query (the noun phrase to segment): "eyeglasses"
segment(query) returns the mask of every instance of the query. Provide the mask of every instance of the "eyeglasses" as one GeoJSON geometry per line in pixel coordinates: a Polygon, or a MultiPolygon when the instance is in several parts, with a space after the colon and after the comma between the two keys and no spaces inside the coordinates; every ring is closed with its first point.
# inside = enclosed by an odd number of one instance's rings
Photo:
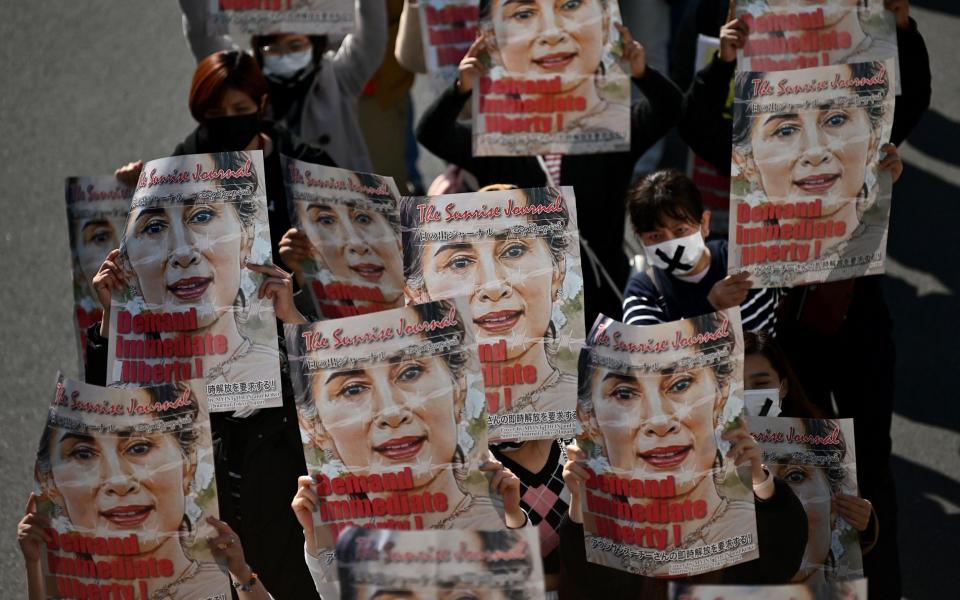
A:
{"type": "Polygon", "coordinates": [[[311,45],[310,41],[297,38],[294,39],[262,45],[259,48],[264,55],[276,56],[300,52],[310,49],[311,45]]]}

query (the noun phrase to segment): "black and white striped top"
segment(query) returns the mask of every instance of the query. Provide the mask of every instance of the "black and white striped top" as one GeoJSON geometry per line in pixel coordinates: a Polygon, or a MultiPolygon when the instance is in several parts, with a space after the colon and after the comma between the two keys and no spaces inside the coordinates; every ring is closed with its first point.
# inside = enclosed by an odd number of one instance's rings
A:
{"type": "MultiPolygon", "coordinates": [[[[684,281],[660,271],[656,273],[658,286],[653,282],[646,272],[640,272],[633,275],[629,281],[624,296],[622,322],[633,325],[647,325],[668,322],[685,318],[690,318],[716,311],[706,299],[713,285],[725,277],[727,268],[727,240],[716,240],[707,243],[711,253],[711,264],[705,276],[697,282],[684,281]]],[[[773,335],[776,322],[775,310],[782,296],[780,288],[760,288],[750,290],[746,299],[740,306],[742,324],[744,331],[764,331],[773,335]]]]}

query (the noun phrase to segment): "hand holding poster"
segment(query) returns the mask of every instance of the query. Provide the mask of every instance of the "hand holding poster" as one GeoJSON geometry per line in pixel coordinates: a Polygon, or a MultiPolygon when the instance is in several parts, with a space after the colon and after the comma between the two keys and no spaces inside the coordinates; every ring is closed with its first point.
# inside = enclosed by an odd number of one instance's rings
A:
{"type": "Polygon", "coordinates": [[[749,26],[749,37],[744,47],[738,51],[738,69],[744,71],[783,71],[849,63],[893,60],[896,65],[897,53],[896,31],[892,13],[885,10],[884,0],[737,0],[736,15],[749,26]]]}
{"type": "Polygon", "coordinates": [[[475,0],[420,0],[419,5],[420,28],[424,46],[424,58],[433,91],[439,94],[457,79],[460,62],[476,38],[478,23],[478,8],[475,0]]]}
{"type": "Polygon", "coordinates": [[[84,373],[86,336],[86,329],[101,319],[103,311],[96,293],[92,288],[92,280],[109,252],[118,247],[134,190],[122,184],[112,175],[92,177],[69,177],[66,181],[66,195],[67,217],[72,262],[75,324],[81,360],[80,373],[84,373]]]}
{"type": "Polygon", "coordinates": [[[889,63],[868,62],[780,72],[743,72],[736,74],[733,132],[729,273],[749,271],[755,287],[786,287],[879,274],[884,268],[892,182],[889,172],[878,170],[883,154],[879,148],[889,140],[894,110],[893,73],[889,63]]]}
{"type": "Polygon", "coordinates": [[[576,361],[583,339],[583,280],[581,275],[575,201],[572,188],[516,189],[425,197],[404,197],[401,210],[407,295],[412,303],[455,298],[468,327],[477,341],[490,419],[490,439],[531,439],[570,436],[575,433],[576,361]]]}
{"type": "Polygon", "coordinates": [[[867,600],[867,579],[858,579],[817,586],[801,584],[769,585],[731,585],[670,583],[668,598],[672,600],[867,600]]]}
{"type": "Polygon", "coordinates": [[[462,318],[451,302],[435,302],[376,313],[285,328],[297,400],[297,408],[307,467],[320,501],[314,516],[314,534],[318,549],[330,553],[338,534],[351,525],[395,529],[466,529],[493,530],[505,528],[499,505],[490,496],[488,481],[479,467],[487,454],[486,414],[476,361],[462,318]]]}
{"type": "Polygon", "coordinates": [[[263,174],[262,152],[258,151],[191,155],[152,160],[143,167],[121,240],[119,263],[124,285],[114,291],[111,307],[107,382],[111,384],[153,385],[200,379],[205,383],[210,411],[280,406],[281,396],[276,321],[271,297],[259,298],[257,294],[267,278],[257,266],[272,263],[263,174]]]}
{"type": "Polygon", "coordinates": [[[306,234],[312,247],[314,257],[299,266],[304,280],[302,284],[310,294],[318,314],[326,318],[345,317],[404,306],[402,264],[398,204],[400,195],[393,178],[317,165],[282,156],[284,174],[293,225],[306,234]]]}
{"type": "Polygon", "coordinates": [[[484,532],[457,530],[445,532],[428,531],[394,531],[353,528],[340,537],[336,549],[342,600],[359,600],[397,598],[408,600],[454,600],[480,599],[541,600],[545,598],[543,571],[536,528],[484,532]]]}
{"type": "Polygon", "coordinates": [[[163,598],[172,600],[229,599],[229,580],[213,560],[205,540],[218,534],[205,519],[219,515],[209,420],[203,398],[183,384],[143,388],[114,389],[98,387],[60,378],[38,449],[35,476],[39,513],[50,519],[43,563],[47,598],[163,598]]]}
{"type": "Polygon", "coordinates": [[[618,3],[608,0],[585,0],[581,2],[557,2],[553,0],[536,0],[521,3],[504,0],[480,0],[479,18],[483,38],[481,59],[488,68],[479,81],[473,97],[473,156],[536,155],[553,153],[574,154],[627,151],[630,146],[630,78],[620,63],[624,44],[616,27],[620,22],[618,3]]]}
{"type": "Polygon", "coordinates": [[[190,0],[208,3],[207,35],[231,34],[254,35],[285,33],[294,33],[307,35],[346,34],[352,31],[355,18],[355,0],[190,0]]]}
{"type": "Polygon", "coordinates": [[[626,325],[600,315],[581,354],[578,415],[584,432],[576,438],[590,476],[582,499],[587,560],[591,562],[647,576],[695,575],[758,558],[756,522],[752,488],[741,481],[733,462],[725,458],[731,444],[720,437],[724,433],[743,426],[742,376],[743,344],[738,308],[686,320],[641,327],[626,325]]]}
{"type": "Polygon", "coordinates": [[[749,422],[750,431],[763,450],[764,462],[774,475],[784,480],[793,490],[802,503],[807,514],[809,530],[807,546],[801,567],[793,581],[816,585],[828,582],[859,578],[863,576],[862,560],[858,531],[836,511],[835,498],[840,495],[857,495],[857,484],[853,419],[826,420],[773,417],[750,417],[749,422]]]}

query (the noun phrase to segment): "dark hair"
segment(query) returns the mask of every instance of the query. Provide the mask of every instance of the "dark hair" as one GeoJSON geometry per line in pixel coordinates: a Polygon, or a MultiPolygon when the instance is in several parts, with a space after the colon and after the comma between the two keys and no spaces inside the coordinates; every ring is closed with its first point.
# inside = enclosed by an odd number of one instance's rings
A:
{"type": "MultiPolygon", "coordinates": [[[[254,57],[258,65],[262,66],[263,62],[263,55],[260,47],[276,42],[284,34],[280,33],[276,34],[256,35],[251,36],[250,42],[254,57]]],[[[310,40],[312,48],[312,60],[315,65],[320,63],[329,43],[327,35],[305,35],[310,40]]]]}
{"type": "Polygon", "coordinates": [[[655,230],[664,226],[664,216],[680,221],[700,222],[704,212],[704,203],[698,187],[690,178],[676,170],[666,169],[651,173],[628,192],[627,203],[632,227],[637,235],[655,230]]]}
{"type": "MultiPolygon", "coordinates": [[[[741,72],[735,76],[735,101],[732,108],[733,122],[732,142],[734,147],[749,149],[754,113],[750,111],[750,105],[754,98],[753,81],[765,77],[765,72],[741,72]]],[[[886,67],[882,61],[847,64],[853,79],[871,79],[885,72],[886,67]]],[[[884,77],[882,82],[856,87],[855,92],[858,96],[869,96],[881,93],[885,96],[889,91],[889,77],[884,77]]],[[[886,106],[879,103],[865,107],[872,128],[877,129],[881,124],[886,114],[886,106]]]]}
{"type": "Polygon", "coordinates": [[[781,412],[784,417],[821,418],[826,416],[824,411],[809,401],[798,378],[792,368],[786,355],[773,337],[765,332],[744,332],[744,356],[759,354],[764,357],[777,373],[780,379],[788,381],[788,391],[781,405],[781,412]]]}
{"type": "Polygon", "coordinates": [[[202,123],[207,110],[218,105],[227,89],[234,88],[246,94],[258,105],[268,93],[268,86],[257,62],[250,54],[237,50],[216,52],[198,63],[193,76],[188,102],[191,113],[195,120],[202,123]]]}
{"type": "MultiPolygon", "coordinates": [[[[410,197],[401,202],[400,214],[402,226],[402,240],[404,277],[410,287],[420,288],[424,287],[422,264],[423,243],[420,237],[421,222],[418,206],[430,201],[430,197],[410,197]]],[[[570,220],[569,210],[565,199],[561,203],[562,209],[561,213],[537,213],[528,217],[532,223],[540,225],[554,225],[545,239],[555,266],[559,265],[564,259],[568,249],[567,227],[570,220]]],[[[561,192],[559,188],[541,188],[527,189],[505,188],[514,189],[525,197],[527,206],[550,206],[561,192]]]]}

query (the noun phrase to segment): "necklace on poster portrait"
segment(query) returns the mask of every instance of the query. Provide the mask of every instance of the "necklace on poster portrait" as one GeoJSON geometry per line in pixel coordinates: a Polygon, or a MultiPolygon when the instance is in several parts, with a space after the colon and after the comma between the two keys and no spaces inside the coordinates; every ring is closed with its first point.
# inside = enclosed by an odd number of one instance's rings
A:
{"type": "Polygon", "coordinates": [[[177,596],[177,588],[182,584],[196,575],[199,570],[199,563],[192,561],[173,582],[160,587],[151,594],[149,600],[174,600],[177,596]]]}
{"type": "Polygon", "coordinates": [[[226,374],[229,372],[231,364],[235,362],[247,354],[253,348],[253,343],[250,338],[245,335],[241,334],[243,337],[243,341],[229,358],[218,365],[212,368],[206,378],[209,381],[222,377],[226,378],[226,374]]]}
{"type": "Polygon", "coordinates": [[[529,405],[533,405],[537,398],[545,391],[556,386],[560,382],[562,374],[559,369],[554,368],[551,374],[546,378],[542,384],[535,389],[527,393],[520,396],[512,403],[511,412],[515,412],[521,409],[525,408],[529,405]]]}
{"type": "Polygon", "coordinates": [[[467,511],[473,504],[474,498],[473,494],[467,493],[450,514],[439,521],[430,527],[432,529],[446,529],[448,524],[463,513],[467,511]]]}

